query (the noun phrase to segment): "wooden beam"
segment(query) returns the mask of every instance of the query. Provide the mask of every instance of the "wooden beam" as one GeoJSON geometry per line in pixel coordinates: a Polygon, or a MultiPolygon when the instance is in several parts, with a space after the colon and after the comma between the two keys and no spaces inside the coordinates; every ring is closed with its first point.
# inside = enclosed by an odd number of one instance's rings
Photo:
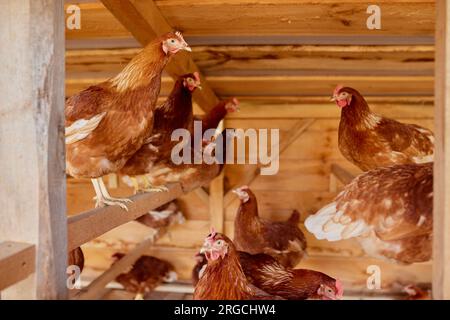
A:
{"type": "Polygon", "coordinates": [[[434,168],[434,203],[433,258],[433,299],[450,299],[450,233],[447,231],[450,230],[450,113],[450,8],[450,1],[438,0],[436,4],[437,6],[436,37],[436,78],[435,97],[436,101],[435,116],[435,134],[436,144],[434,168]]]}
{"type": "MultiPolygon", "coordinates": [[[[434,46],[329,46],[296,45],[292,46],[209,46],[193,47],[192,59],[206,76],[245,76],[306,75],[310,76],[319,75],[360,75],[421,76],[425,75],[430,76],[434,74],[434,46]]],[[[71,50],[66,53],[66,72],[69,77],[74,77],[81,73],[113,75],[122,70],[125,65],[136,55],[140,48],[128,48],[124,49],[71,50]]]]}
{"type": "Polygon", "coordinates": [[[11,242],[2,242],[0,245],[0,291],[26,278],[34,272],[35,264],[35,246],[30,244],[11,242]]]}
{"type": "Polygon", "coordinates": [[[209,197],[209,193],[203,188],[198,188],[194,190],[195,194],[206,204],[208,205],[210,200],[209,197]]]}
{"type": "MultiPolygon", "coordinates": [[[[335,44],[341,42],[367,44],[398,44],[413,38],[407,43],[423,43],[425,37],[430,43],[434,34],[435,5],[433,0],[417,1],[379,1],[375,4],[380,5],[382,17],[382,30],[369,30],[365,24],[369,16],[366,12],[369,3],[356,1],[327,1],[321,2],[309,0],[296,1],[288,0],[281,1],[273,0],[269,1],[239,0],[203,1],[157,0],[156,5],[164,17],[173,25],[184,31],[187,36],[195,38],[197,43],[221,45],[241,43],[250,44],[287,44],[312,43],[335,44]]],[[[82,28],[78,30],[67,30],[67,39],[98,39],[115,37],[120,38],[126,37],[128,32],[98,3],[80,5],[82,12],[82,28]]]]}
{"type": "Polygon", "coordinates": [[[214,227],[217,232],[224,232],[224,174],[223,172],[213,180],[210,185],[209,207],[210,215],[211,227],[214,227]]]}
{"type": "MultiPolygon", "coordinates": [[[[153,0],[143,1],[121,0],[101,0],[105,6],[133,35],[143,46],[156,37],[173,30],[159,10],[153,0]]],[[[184,74],[196,71],[200,71],[191,58],[185,51],[177,54],[167,66],[165,70],[175,79],[184,74]]],[[[202,90],[196,90],[193,97],[197,104],[205,110],[210,110],[218,103],[218,99],[202,75],[200,75],[202,84],[202,90]]]]}
{"type": "Polygon", "coordinates": [[[95,299],[100,297],[104,291],[105,286],[110,282],[114,280],[117,276],[124,272],[141,257],[150,246],[160,237],[160,233],[158,231],[155,235],[144,241],[138,245],[132,251],[127,254],[121,259],[115,263],[110,268],[97,278],[93,281],[92,281],[88,287],[81,290],[78,294],[73,297],[73,299],[86,300],[90,300],[95,299]]]}
{"type": "MultiPolygon", "coordinates": [[[[311,126],[314,121],[313,119],[309,119],[305,120],[300,120],[290,129],[286,139],[284,139],[280,142],[279,149],[279,156],[296,140],[311,126]]],[[[231,188],[225,195],[223,200],[225,208],[228,207],[235,198],[232,192],[237,187],[244,185],[249,185],[260,175],[261,164],[257,164],[251,172],[244,177],[241,181],[231,188]]]]}
{"type": "MultiPolygon", "coordinates": [[[[338,84],[342,84],[348,86],[353,87],[359,91],[366,97],[375,96],[373,97],[405,96],[414,97],[421,96],[432,97],[434,93],[434,77],[430,76],[213,76],[205,78],[214,91],[221,97],[234,97],[257,98],[263,94],[267,97],[288,96],[295,97],[326,96],[330,97],[333,91],[338,84]]],[[[107,77],[100,77],[98,78],[71,78],[67,79],[66,84],[67,95],[107,79],[107,77]]],[[[172,88],[171,87],[173,83],[171,79],[163,76],[162,83],[161,95],[167,96],[172,88]]],[[[202,106],[200,102],[197,101],[200,106],[202,106]]]]}
{"type": "Polygon", "coordinates": [[[332,164],[330,170],[332,175],[333,175],[344,185],[346,185],[352,181],[356,176],[344,168],[337,164],[332,164]]]}
{"type": "Polygon", "coordinates": [[[0,241],[11,241],[28,243],[36,246],[35,273],[20,283],[2,292],[2,298],[35,299],[63,299],[67,297],[66,279],[67,245],[66,191],[64,153],[64,88],[62,84],[64,80],[64,24],[63,1],[43,0],[25,0],[21,1],[5,0],[0,3],[0,42],[9,45],[0,51],[0,94],[2,101],[0,108],[0,170],[2,176],[0,180],[0,241]]]}
{"type": "Polygon", "coordinates": [[[210,181],[194,181],[189,185],[177,183],[167,185],[169,190],[167,192],[139,194],[132,197],[133,203],[129,205],[129,211],[127,212],[116,206],[112,206],[91,210],[68,218],[68,232],[69,236],[68,249],[72,250],[97,237],[127,222],[132,221],[154,209],[181,196],[182,195],[191,191],[208,183],[210,181]]]}

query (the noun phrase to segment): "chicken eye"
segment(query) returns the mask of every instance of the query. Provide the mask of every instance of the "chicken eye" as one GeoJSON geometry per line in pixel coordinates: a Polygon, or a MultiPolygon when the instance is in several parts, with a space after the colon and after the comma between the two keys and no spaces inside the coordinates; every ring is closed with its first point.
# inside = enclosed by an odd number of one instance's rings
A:
{"type": "Polygon", "coordinates": [[[170,39],[170,42],[171,44],[175,44],[176,40],[174,39],[170,39]]]}
{"type": "Polygon", "coordinates": [[[219,240],[215,243],[220,246],[223,244],[223,241],[221,240],[219,240]]]}

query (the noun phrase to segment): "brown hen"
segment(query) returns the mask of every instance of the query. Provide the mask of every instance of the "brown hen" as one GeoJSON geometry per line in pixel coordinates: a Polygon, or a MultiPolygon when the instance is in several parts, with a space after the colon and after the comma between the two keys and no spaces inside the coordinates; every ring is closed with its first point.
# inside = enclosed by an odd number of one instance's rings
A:
{"type": "Polygon", "coordinates": [[[189,130],[192,134],[193,117],[192,94],[196,88],[200,87],[200,79],[198,73],[188,74],[179,77],[166,101],[155,110],[154,120],[155,122],[151,136],[147,140],[145,144],[131,157],[120,171],[126,181],[130,180],[136,191],[155,191],[164,190],[164,187],[153,187],[145,175],[153,170],[156,165],[170,160],[172,149],[179,142],[171,140],[172,132],[177,129],[184,129],[189,130]],[[144,188],[140,182],[143,182],[144,188]]]}
{"type": "Polygon", "coordinates": [[[282,222],[276,222],[265,219],[259,217],[256,197],[247,185],[233,191],[238,195],[241,202],[234,223],[234,241],[238,250],[253,254],[264,253],[273,257],[283,265],[287,267],[295,267],[301,260],[305,254],[306,246],[306,240],[304,234],[298,227],[300,215],[295,209],[288,221],[282,222]]]}
{"type": "Polygon", "coordinates": [[[367,103],[364,98],[357,90],[347,87],[338,86],[335,90],[333,98],[338,106],[342,108],[338,140],[339,148],[344,157],[364,171],[383,166],[387,166],[395,164],[424,163],[433,161],[434,151],[434,139],[433,132],[425,128],[412,124],[404,124],[371,112],[367,103]]]}
{"type": "Polygon", "coordinates": [[[329,241],[335,241],[353,238],[357,238],[368,255],[407,264],[428,261],[431,257],[433,216],[432,218],[433,202],[433,163],[425,164],[407,164],[375,169],[362,174],[357,177],[335,198],[333,202],[306,219],[305,227],[319,239],[325,239],[329,241]]]}
{"type": "MultiPolygon", "coordinates": [[[[116,281],[122,285],[126,291],[136,294],[136,299],[142,299],[145,294],[152,291],[164,282],[172,282],[177,280],[177,275],[174,271],[174,267],[168,262],[151,256],[141,256],[133,265],[130,271],[126,273],[123,273],[116,277],[116,281]]],[[[112,257],[119,261],[124,255],[123,253],[116,253],[112,257]]]]}
{"type": "Polygon", "coordinates": [[[195,288],[194,295],[194,299],[199,300],[261,300],[282,299],[279,297],[270,295],[251,285],[248,281],[241,267],[238,254],[233,243],[229,238],[222,234],[212,231],[210,235],[206,238],[201,252],[204,253],[207,260],[207,264],[201,277],[195,288]]]}
{"type": "Polygon", "coordinates": [[[119,171],[125,164],[141,147],[152,132],[153,124],[153,115],[161,85],[161,73],[171,57],[180,50],[190,50],[181,34],[177,33],[168,33],[156,39],[150,43],[130,61],[128,65],[114,78],[90,87],[71,97],[66,102],[65,112],[66,122],[66,161],[67,173],[76,178],[91,178],[94,186],[97,198],[97,206],[112,205],[118,205],[127,210],[126,204],[130,199],[116,199],[110,196],[101,178],[103,175],[119,171]]]}
{"type": "MultiPolygon", "coordinates": [[[[343,295],[343,287],[341,282],[321,272],[304,269],[293,269],[282,266],[279,262],[269,255],[263,254],[252,255],[238,250],[239,260],[247,279],[256,287],[269,294],[281,297],[288,300],[299,300],[312,299],[333,300],[342,299],[343,295]]],[[[192,271],[192,279],[194,286],[196,285],[203,274],[207,261],[204,254],[199,253],[195,257],[197,262],[192,271]]]]}

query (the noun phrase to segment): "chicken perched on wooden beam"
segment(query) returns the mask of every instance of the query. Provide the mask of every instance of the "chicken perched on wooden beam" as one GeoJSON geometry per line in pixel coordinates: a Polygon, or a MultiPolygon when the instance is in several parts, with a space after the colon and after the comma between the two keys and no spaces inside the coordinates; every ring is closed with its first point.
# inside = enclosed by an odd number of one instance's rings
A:
{"type": "MultiPolygon", "coordinates": [[[[265,254],[252,255],[245,252],[239,251],[239,260],[248,281],[256,287],[272,295],[279,296],[285,299],[290,300],[320,299],[323,300],[340,300],[343,296],[343,286],[341,282],[321,272],[307,269],[294,269],[285,267],[272,257],[265,254]]],[[[195,257],[197,262],[192,272],[192,278],[194,286],[198,283],[204,272],[207,262],[206,256],[199,252],[195,257]]]]}
{"type": "MultiPolygon", "coordinates": [[[[174,267],[167,261],[159,259],[155,257],[143,255],[133,265],[130,271],[123,273],[116,277],[116,281],[122,285],[126,291],[137,294],[135,299],[142,300],[145,294],[152,292],[155,288],[165,282],[172,282],[176,281],[178,277],[176,272],[174,271],[174,267]]],[[[122,253],[116,253],[112,256],[116,261],[121,259],[125,255],[122,253]]]]}
{"type": "Polygon", "coordinates": [[[248,281],[242,269],[236,249],[233,243],[229,238],[222,234],[212,231],[205,240],[201,252],[204,253],[207,260],[207,264],[198,283],[195,288],[194,295],[194,299],[199,300],[263,300],[282,299],[279,297],[270,295],[255,287],[248,281]]]}
{"type": "Polygon", "coordinates": [[[125,182],[134,186],[136,192],[141,191],[146,192],[166,190],[165,186],[153,186],[150,180],[146,176],[147,173],[151,172],[158,163],[164,162],[170,160],[173,147],[177,144],[177,141],[172,141],[171,137],[174,130],[179,129],[186,129],[192,132],[193,126],[193,115],[192,94],[197,88],[201,88],[200,78],[198,73],[181,75],[176,82],[169,96],[165,102],[155,110],[154,119],[155,122],[152,133],[145,142],[143,146],[130,158],[120,171],[125,182]]]}
{"type": "Polygon", "coordinates": [[[161,186],[170,183],[179,182],[183,186],[194,181],[203,181],[207,182],[220,174],[224,166],[227,155],[227,145],[230,145],[229,141],[234,138],[234,129],[226,128],[211,141],[203,141],[200,151],[188,146],[186,152],[191,154],[191,160],[197,155],[203,159],[200,164],[192,163],[183,163],[177,164],[173,163],[170,157],[164,161],[160,161],[154,165],[152,171],[145,175],[145,179],[149,181],[152,185],[161,186]]]}
{"type": "Polygon", "coordinates": [[[217,128],[219,124],[225,117],[228,113],[239,112],[239,102],[237,98],[231,98],[221,101],[205,115],[201,117],[194,117],[195,121],[196,120],[202,121],[202,128],[203,132],[209,129],[213,129],[217,128]]]}
{"type": "Polygon", "coordinates": [[[368,255],[406,264],[431,260],[432,243],[433,209],[433,162],[424,164],[411,164],[397,165],[375,169],[362,174],[357,177],[328,205],[306,219],[305,224],[307,230],[321,240],[336,241],[353,238],[358,239],[363,248],[368,255]]]}
{"type": "Polygon", "coordinates": [[[77,178],[91,178],[96,194],[97,206],[114,205],[127,209],[126,203],[131,200],[112,198],[102,180],[102,176],[119,171],[125,164],[142,146],[151,135],[154,120],[153,116],[161,85],[161,73],[171,57],[181,50],[192,51],[179,32],[170,32],[156,39],[150,43],[130,61],[128,65],[115,77],[99,84],[92,86],[69,98],[66,102],[65,112],[66,122],[66,165],[68,174],[77,178]]]}
{"type": "Polygon", "coordinates": [[[287,267],[295,267],[302,259],[306,251],[306,239],[303,233],[298,227],[300,216],[299,212],[294,210],[291,216],[287,221],[281,222],[270,221],[259,217],[257,202],[255,195],[248,186],[242,186],[234,191],[239,198],[241,203],[236,216],[234,224],[234,241],[238,250],[253,254],[264,253],[272,256],[283,265],[287,267]]]}
{"type": "Polygon", "coordinates": [[[370,170],[382,166],[387,166],[395,164],[424,163],[433,161],[434,151],[434,136],[432,131],[414,124],[405,124],[379,115],[372,112],[363,96],[355,89],[349,87],[337,86],[334,92],[333,99],[341,109],[341,116],[338,142],[339,148],[344,157],[364,171],[370,170]]]}

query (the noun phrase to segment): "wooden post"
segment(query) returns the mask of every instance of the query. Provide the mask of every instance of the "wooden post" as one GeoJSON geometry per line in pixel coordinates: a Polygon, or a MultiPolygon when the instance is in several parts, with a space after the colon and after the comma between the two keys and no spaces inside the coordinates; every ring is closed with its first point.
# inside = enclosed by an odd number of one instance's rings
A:
{"type": "Polygon", "coordinates": [[[224,174],[223,172],[213,180],[210,185],[209,206],[211,225],[218,232],[224,232],[224,201],[223,203],[224,197],[224,174]]]}
{"type": "Polygon", "coordinates": [[[450,193],[450,20],[450,1],[442,0],[438,0],[436,4],[437,19],[436,20],[436,36],[435,93],[435,134],[436,144],[434,170],[434,233],[433,238],[434,242],[433,249],[433,299],[450,299],[450,193]]]}
{"type": "Polygon", "coordinates": [[[0,134],[0,241],[11,241],[28,243],[35,246],[36,250],[34,273],[24,280],[2,292],[2,298],[63,299],[67,297],[66,281],[67,241],[66,195],[64,153],[64,21],[63,0],[1,0],[0,5],[0,134]]]}

